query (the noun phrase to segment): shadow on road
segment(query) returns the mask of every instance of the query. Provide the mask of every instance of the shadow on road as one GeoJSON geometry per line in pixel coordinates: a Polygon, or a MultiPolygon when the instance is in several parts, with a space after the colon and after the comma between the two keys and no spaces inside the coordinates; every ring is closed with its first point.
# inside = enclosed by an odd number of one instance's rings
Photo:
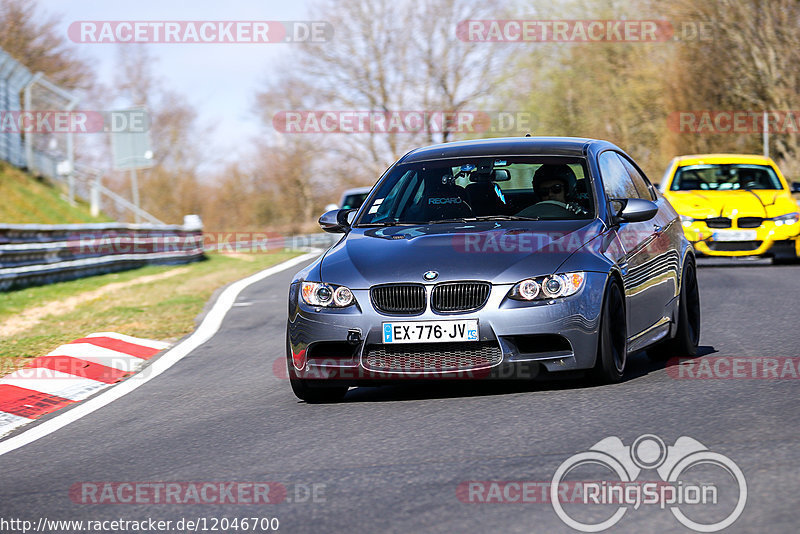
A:
{"type": "Polygon", "coordinates": [[[697,268],[747,268],[771,266],[791,267],[791,264],[774,264],[772,258],[750,257],[706,257],[697,259],[697,268]]]}
{"type": "MultiPolygon", "coordinates": [[[[559,374],[545,373],[532,380],[455,380],[419,381],[373,387],[359,387],[350,390],[342,402],[385,402],[414,401],[427,399],[458,398],[514,394],[532,392],[571,390],[600,387],[615,387],[619,384],[606,385],[600,384],[583,371],[559,374]]],[[[653,372],[665,369],[668,362],[650,360],[643,351],[630,357],[625,379],[620,385],[639,379],[653,372]]],[[[696,357],[700,358],[718,352],[711,346],[700,346],[696,357]]]]}

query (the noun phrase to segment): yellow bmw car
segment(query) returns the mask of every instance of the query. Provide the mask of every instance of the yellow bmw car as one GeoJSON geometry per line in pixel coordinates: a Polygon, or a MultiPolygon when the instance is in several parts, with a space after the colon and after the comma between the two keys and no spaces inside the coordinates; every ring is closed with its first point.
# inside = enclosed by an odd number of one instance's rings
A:
{"type": "Polygon", "coordinates": [[[794,262],[800,257],[800,207],[791,194],[800,191],[800,183],[788,183],[772,159],[760,156],[723,154],[681,156],[672,160],[660,184],[661,191],[680,215],[686,237],[694,245],[698,255],[715,256],[772,256],[775,262],[794,262]]]}

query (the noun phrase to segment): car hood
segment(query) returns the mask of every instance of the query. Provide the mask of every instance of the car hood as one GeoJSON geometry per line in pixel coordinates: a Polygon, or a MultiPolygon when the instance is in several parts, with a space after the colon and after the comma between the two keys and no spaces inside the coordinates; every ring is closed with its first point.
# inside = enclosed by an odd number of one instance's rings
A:
{"type": "Polygon", "coordinates": [[[366,289],[375,284],[399,282],[425,282],[422,275],[428,271],[437,271],[436,282],[459,280],[485,280],[497,284],[511,284],[528,277],[552,273],[571,255],[603,231],[604,225],[600,220],[587,221],[484,222],[353,229],[346,238],[330,249],[321,263],[321,279],[326,282],[345,285],[353,289],[366,289]]]}
{"type": "Polygon", "coordinates": [[[676,211],[682,215],[697,219],[704,219],[714,217],[760,217],[767,218],[798,211],[798,205],[785,191],[769,190],[753,190],[709,191],[670,191],[666,195],[676,211]]]}

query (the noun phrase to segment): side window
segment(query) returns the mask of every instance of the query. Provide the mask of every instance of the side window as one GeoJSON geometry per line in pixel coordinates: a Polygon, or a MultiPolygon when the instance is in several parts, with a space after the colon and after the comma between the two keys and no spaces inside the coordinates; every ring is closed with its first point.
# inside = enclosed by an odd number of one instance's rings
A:
{"type": "Polygon", "coordinates": [[[599,156],[598,160],[604,188],[608,200],[628,198],[638,198],[639,194],[628,172],[620,159],[615,152],[610,151],[606,151],[599,156]]]}
{"type": "Polygon", "coordinates": [[[637,191],[639,194],[639,198],[647,200],[656,200],[656,198],[652,192],[649,182],[627,158],[621,155],[618,155],[631,178],[637,191]]]}

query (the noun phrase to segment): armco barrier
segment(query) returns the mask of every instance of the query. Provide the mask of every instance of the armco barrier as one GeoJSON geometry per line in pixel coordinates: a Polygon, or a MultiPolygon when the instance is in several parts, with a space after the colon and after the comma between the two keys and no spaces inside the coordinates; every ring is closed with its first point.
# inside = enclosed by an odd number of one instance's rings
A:
{"type": "Polygon", "coordinates": [[[204,254],[202,228],[199,224],[167,225],[103,223],[99,224],[75,224],[53,225],[20,224],[0,225],[0,291],[35,285],[39,285],[133,268],[148,264],[173,264],[186,263],[202,259],[204,254]]]}
{"type": "Polygon", "coordinates": [[[292,250],[324,249],[336,243],[343,235],[322,233],[288,236],[266,233],[241,233],[231,232],[203,234],[198,218],[188,216],[184,225],[124,224],[117,223],[48,225],[22,224],[0,225],[0,291],[50,283],[134,268],[149,264],[181,264],[203,259],[204,251],[216,251],[222,253],[245,253],[287,249],[292,250]]]}

